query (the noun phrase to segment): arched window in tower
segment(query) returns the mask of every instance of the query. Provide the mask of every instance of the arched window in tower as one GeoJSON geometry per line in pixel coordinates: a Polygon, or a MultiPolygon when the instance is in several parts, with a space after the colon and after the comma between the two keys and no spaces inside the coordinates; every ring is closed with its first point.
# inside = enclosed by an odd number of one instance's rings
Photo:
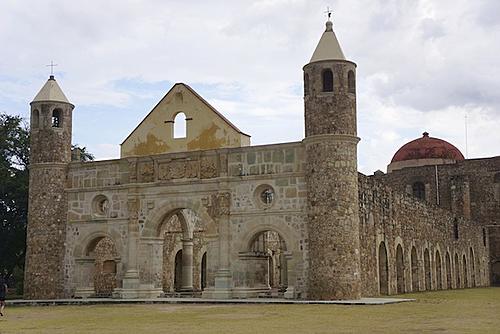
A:
{"type": "Polygon", "coordinates": [[[348,73],[348,92],[351,93],[355,93],[356,89],[355,84],[355,78],[354,71],[350,70],[348,73]]]}
{"type": "Polygon", "coordinates": [[[186,138],[187,134],[187,126],[186,117],[184,113],[180,112],[175,116],[174,121],[173,137],[176,138],[186,138]]]}
{"type": "Polygon", "coordinates": [[[52,127],[61,127],[62,125],[62,110],[60,109],[54,109],[52,113],[52,127]]]}
{"type": "Polygon", "coordinates": [[[421,182],[415,182],[414,184],[413,182],[412,188],[413,196],[421,200],[425,200],[425,185],[421,182]]]}
{"type": "Polygon", "coordinates": [[[454,236],[455,240],[458,240],[459,238],[459,229],[457,219],[455,219],[453,224],[453,228],[454,236]]]}
{"type": "Polygon", "coordinates": [[[304,76],[304,96],[308,95],[309,93],[309,77],[307,73],[305,73],[304,76]]]}
{"type": "Polygon", "coordinates": [[[322,74],[323,92],[332,92],[333,90],[333,74],[332,70],[328,69],[325,69],[322,74]]]}
{"type": "Polygon", "coordinates": [[[32,116],[32,128],[38,128],[39,126],[39,112],[38,110],[34,110],[32,116]]]}

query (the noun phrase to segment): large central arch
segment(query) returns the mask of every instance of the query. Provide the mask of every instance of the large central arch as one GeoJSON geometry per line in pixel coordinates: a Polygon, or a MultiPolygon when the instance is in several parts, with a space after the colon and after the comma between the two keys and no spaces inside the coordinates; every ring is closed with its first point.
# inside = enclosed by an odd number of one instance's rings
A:
{"type": "Polygon", "coordinates": [[[188,209],[193,211],[204,223],[206,232],[210,234],[217,234],[217,227],[216,223],[208,213],[206,208],[202,203],[201,199],[197,200],[193,200],[185,198],[174,198],[160,203],[157,209],[153,210],[147,217],[145,221],[145,225],[140,236],[145,238],[152,237],[158,237],[161,223],[162,224],[165,217],[173,213],[183,209],[188,209]]]}
{"type": "Polygon", "coordinates": [[[211,283],[211,277],[206,271],[215,272],[218,261],[216,250],[209,250],[207,236],[213,239],[217,237],[217,226],[215,221],[208,213],[206,208],[202,203],[201,198],[197,200],[182,198],[174,198],[162,202],[147,216],[144,227],[141,232],[141,243],[146,244],[152,240],[156,242],[156,254],[160,255],[160,259],[154,264],[148,263],[147,259],[141,259],[145,271],[150,271],[153,282],[156,288],[161,288],[167,293],[173,293],[177,291],[196,294],[211,283]]]}

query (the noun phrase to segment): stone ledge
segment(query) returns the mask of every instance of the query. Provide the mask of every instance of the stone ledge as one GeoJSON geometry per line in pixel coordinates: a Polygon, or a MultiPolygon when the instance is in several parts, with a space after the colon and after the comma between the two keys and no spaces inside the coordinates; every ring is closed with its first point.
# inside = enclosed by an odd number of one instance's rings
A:
{"type": "Polygon", "coordinates": [[[358,300],[334,300],[330,301],[314,300],[297,300],[270,298],[231,299],[213,299],[191,298],[162,298],[140,299],[123,299],[101,298],[83,298],[81,299],[68,299],[46,300],[7,300],[6,303],[9,306],[45,306],[68,305],[85,305],[108,304],[315,304],[338,305],[382,305],[406,302],[412,302],[416,299],[392,298],[362,298],[358,300]]]}

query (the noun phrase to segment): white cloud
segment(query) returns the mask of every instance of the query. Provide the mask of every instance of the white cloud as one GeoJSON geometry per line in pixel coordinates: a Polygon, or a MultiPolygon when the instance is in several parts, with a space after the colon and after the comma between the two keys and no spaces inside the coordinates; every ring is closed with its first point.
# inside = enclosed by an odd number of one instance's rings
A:
{"type": "MultiPolygon", "coordinates": [[[[7,112],[27,115],[28,103],[43,84],[48,72],[46,65],[53,59],[57,64],[56,75],[67,96],[76,106],[74,124],[74,141],[86,146],[100,158],[109,158],[118,145],[169,89],[160,90],[158,83],[186,82],[196,89],[204,91],[203,96],[244,131],[250,133],[254,144],[301,140],[303,133],[302,67],[309,59],[323,30],[325,7],[332,4],[317,0],[201,1],[120,0],[73,2],[58,0],[5,0],[0,3],[0,44],[2,48],[0,67],[0,107],[7,112]],[[18,111],[18,105],[26,104],[26,110],[18,111]]],[[[358,64],[358,105],[360,144],[360,170],[367,173],[385,168],[397,148],[427,130],[433,135],[448,140],[463,150],[463,116],[466,111],[469,118],[469,155],[476,157],[498,154],[498,133],[500,101],[499,33],[498,1],[434,0],[352,0],[333,2],[334,28],[347,56],[358,64]]]]}

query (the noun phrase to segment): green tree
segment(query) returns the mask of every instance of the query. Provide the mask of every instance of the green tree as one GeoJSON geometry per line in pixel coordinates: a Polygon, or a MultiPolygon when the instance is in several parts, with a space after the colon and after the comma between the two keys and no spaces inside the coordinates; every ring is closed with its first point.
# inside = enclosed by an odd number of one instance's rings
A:
{"type": "Polygon", "coordinates": [[[86,147],[81,147],[77,144],[75,144],[71,146],[72,156],[72,161],[79,161],[83,162],[92,161],[96,158],[95,157],[92,153],[88,152],[86,147]]]}
{"type": "Polygon", "coordinates": [[[10,116],[2,113],[0,116],[0,270],[12,274],[16,268],[20,269],[24,268],[24,262],[26,246],[26,232],[28,205],[28,184],[29,178],[28,174],[29,156],[29,131],[28,127],[19,116],[10,116]]]}

